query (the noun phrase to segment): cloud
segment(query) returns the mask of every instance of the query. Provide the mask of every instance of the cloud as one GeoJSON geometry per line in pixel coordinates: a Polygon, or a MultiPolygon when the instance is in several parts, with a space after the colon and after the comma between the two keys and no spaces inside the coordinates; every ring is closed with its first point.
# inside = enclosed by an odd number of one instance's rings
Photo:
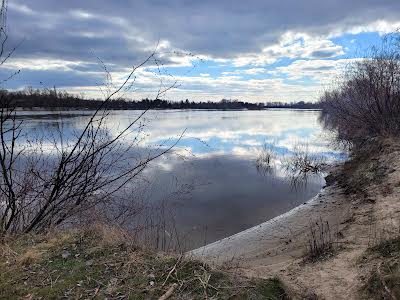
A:
{"type": "Polygon", "coordinates": [[[371,22],[363,24],[360,24],[348,27],[343,26],[332,30],[329,37],[334,37],[339,36],[345,33],[356,34],[368,32],[377,32],[381,35],[397,31],[400,27],[400,23],[399,18],[389,21],[384,19],[383,20],[384,16],[382,14],[381,18],[371,22]]]}
{"type": "Polygon", "coordinates": [[[324,60],[316,59],[314,60],[297,60],[291,64],[287,66],[277,68],[277,74],[281,73],[287,75],[290,80],[296,80],[300,79],[307,78],[311,79],[319,83],[328,83],[335,79],[345,68],[348,65],[355,61],[357,59],[324,60]]]}
{"type": "MultiPolygon", "coordinates": [[[[187,1],[127,0],[114,1],[98,0],[59,0],[41,0],[29,1],[15,0],[9,3],[8,28],[11,46],[23,41],[6,69],[21,68],[30,74],[11,87],[19,86],[28,79],[43,76],[48,80],[54,74],[54,85],[67,86],[72,90],[83,89],[94,94],[93,83],[98,82],[101,71],[98,64],[97,57],[106,62],[117,81],[122,79],[127,70],[145,59],[158,43],[159,63],[170,68],[183,85],[171,94],[177,97],[189,98],[189,96],[219,98],[226,96],[249,98],[253,101],[301,97],[312,100],[315,96],[314,86],[302,86],[298,83],[285,82],[285,76],[293,80],[299,80],[306,77],[316,81],[323,81],[324,76],[333,74],[337,69],[337,63],[332,60],[341,61],[346,54],[346,48],[333,39],[347,33],[354,34],[373,32],[384,34],[400,27],[400,1],[396,0],[318,0],[296,1],[253,0],[245,2],[222,0],[187,1]],[[214,64],[220,69],[214,73],[204,68],[201,73],[189,74],[179,70],[190,67],[201,58],[206,65],[214,64]],[[79,78],[90,77],[85,80],[76,80],[77,84],[71,87],[73,73],[79,78]],[[290,59],[292,64],[275,67],[284,59],[290,59]],[[63,79],[63,71],[68,84],[63,79]]],[[[138,85],[143,92],[157,86],[159,77],[143,70],[138,85]]]]}
{"type": "MultiPolygon", "coordinates": [[[[319,1],[315,0],[303,1],[268,1],[260,0],[243,3],[227,1],[207,1],[186,2],[179,0],[173,0],[166,3],[161,1],[129,0],[116,2],[103,0],[93,1],[81,1],[73,0],[65,1],[37,0],[34,5],[28,5],[18,1],[10,6],[10,25],[16,29],[24,28],[23,35],[47,36],[46,42],[67,44],[68,40],[82,32],[104,33],[104,44],[112,43],[106,38],[110,35],[125,41],[127,45],[132,38],[138,44],[138,49],[142,47],[139,42],[154,45],[158,39],[166,40],[175,48],[223,58],[236,57],[245,53],[256,53],[264,48],[278,43],[282,36],[288,32],[302,32],[314,36],[327,35],[336,31],[359,31],[370,26],[373,31],[377,25],[379,30],[388,30],[393,28],[388,25],[398,22],[400,3],[395,0],[387,1],[357,0],[353,1],[337,0],[319,1]],[[57,32],[63,37],[53,41],[57,32]],[[75,33],[68,37],[64,32],[75,33]],[[49,30],[41,30],[43,26],[49,30]]],[[[75,47],[85,49],[78,43],[74,43],[75,47]]]]}
{"type": "Polygon", "coordinates": [[[332,41],[318,37],[314,37],[304,33],[299,33],[287,32],[282,35],[278,43],[265,47],[264,47],[260,53],[255,53],[248,55],[245,54],[238,58],[234,59],[234,65],[238,67],[249,65],[254,65],[258,66],[267,64],[271,64],[284,57],[289,58],[331,58],[345,54],[344,53],[342,46],[334,44],[332,41]]]}
{"type": "Polygon", "coordinates": [[[250,68],[248,69],[240,69],[233,71],[228,71],[222,72],[222,75],[226,76],[235,75],[242,75],[240,74],[249,75],[253,75],[265,73],[268,71],[264,68],[250,68]]]}

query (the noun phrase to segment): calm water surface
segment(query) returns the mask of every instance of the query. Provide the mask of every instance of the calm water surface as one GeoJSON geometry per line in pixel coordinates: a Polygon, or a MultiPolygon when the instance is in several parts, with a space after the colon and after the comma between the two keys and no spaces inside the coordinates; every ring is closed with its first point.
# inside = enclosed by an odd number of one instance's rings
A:
{"type": "MultiPolygon", "coordinates": [[[[173,229],[186,243],[185,248],[193,248],[233,234],[270,219],[299,205],[316,195],[323,185],[324,179],[317,177],[311,178],[305,187],[294,189],[290,181],[280,169],[280,157],[288,156],[297,144],[307,143],[310,151],[320,154],[332,161],[343,158],[342,154],[332,149],[329,145],[326,133],[318,122],[318,111],[301,110],[228,111],[214,111],[174,110],[170,111],[149,111],[140,122],[144,126],[140,136],[142,140],[140,147],[144,151],[169,145],[185,130],[184,135],[172,153],[157,160],[145,173],[141,185],[132,196],[152,204],[163,204],[163,213],[152,217],[156,219],[166,218],[173,219],[173,229]],[[256,160],[261,150],[265,146],[274,150],[278,155],[276,161],[276,169],[270,173],[260,172],[256,167],[256,160]]],[[[85,126],[89,112],[84,111],[53,112],[49,111],[25,111],[18,113],[33,136],[37,133],[45,133],[48,137],[48,151],[52,151],[51,141],[54,136],[50,133],[58,131],[61,125],[64,140],[72,139],[73,135],[85,126]]],[[[112,135],[138,115],[139,111],[112,111],[107,124],[112,135]]],[[[168,236],[172,235],[171,228],[164,230],[168,236]]]]}

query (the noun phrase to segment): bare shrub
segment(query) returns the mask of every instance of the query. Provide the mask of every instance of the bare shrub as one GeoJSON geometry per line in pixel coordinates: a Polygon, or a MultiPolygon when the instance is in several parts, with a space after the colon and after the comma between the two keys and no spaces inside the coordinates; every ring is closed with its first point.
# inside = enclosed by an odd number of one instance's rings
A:
{"type": "MultiPolygon", "coordinates": [[[[140,146],[143,125],[141,121],[148,109],[141,112],[126,125],[112,134],[106,124],[110,114],[107,108],[108,103],[116,99],[133,87],[137,70],[150,63],[160,66],[156,49],[140,63],[131,67],[124,80],[118,85],[112,83],[111,76],[105,67],[106,77],[110,84],[106,84],[104,101],[95,109],[82,129],[76,131],[71,140],[65,138],[62,126],[57,128],[58,136],[46,141],[42,137],[32,141],[25,134],[23,121],[18,120],[15,104],[4,93],[0,94],[0,236],[7,233],[38,232],[57,226],[75,218],[83,212],[93,210],[101,204],[108,203],[122,190],[139,178],[149,163],[169,152],[177,143],[182,135],[168,145],[144,151],[140,146]],[[49,142],[51,151],[47,151],[44,142],[49,142]]],[[[1,41],[0,64],[6,60],[12,53],[5,55],[3,50],[7,37],[4,25],[7,2],[3,0],[0,14],[1,20],[0,37],[1,41]]],[[[158,100],[168,91],[176,86],[176,81],[166,85],[160,75],[160,83],[153,99],[158,100]]],[[[118,216],[117,210],[114,206],[115,215],[118,216]]]]}
{"type": "MultiPolygon", "coordinates": [[[[0,232],[18,232],[41,231],[47,228],[61,224],[67,219],[95,206],[108,201],[119,191],[134,180],[143,172],[150,162],[170,151],[176,144],[180,137],[170,147],[149,150],[144,152],[139,148],[141,127],[140,120],[146,111],[142,112],[126,126],[119,130],[116,134],[112,134],[107,130],[106,123],[109,113],[104,107],[109,100],[125,87],[136,68],[134,67],[127,80],[116,90],[109,95],[102,104],[92,115],[82,131],[76,134],[72,141],[64,141],[63,132],[59,130],[59,138],[51,143],[54,151],[50,154],[45,153],[37,141],[31,145],[21,146],[20,140],[24,133],[23,122],[17,121],[15,108],[11,106],[6,98],[0,98],[0,170],[1,174],[0,195],[0,232]]],[[[167,90],[162,88],[158,91],[156,99],[167,90]]]]}
{"type": "Polygon", "coordinates": [[[328,128],[336,131],[338,140],[345,144],[359,145],[371,137],[393,135],[397,136],[400,132],[400,34],[396,32],[384,37],[381,47],[374,47],[369,55],[348,65],[337,86],[323,95],[320,100],[322,110],[320,118],[324,125],[328,128]]]}

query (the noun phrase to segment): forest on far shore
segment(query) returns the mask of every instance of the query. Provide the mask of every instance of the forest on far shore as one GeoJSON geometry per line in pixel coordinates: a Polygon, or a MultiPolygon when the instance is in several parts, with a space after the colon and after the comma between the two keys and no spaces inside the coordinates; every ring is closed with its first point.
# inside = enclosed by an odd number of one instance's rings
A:
{"type": "MultiPolygon", "coordinates": [[[[243,109],[254,110],[259,110],[269,108],[315,109],[320,109],[320,104],[301,101],[288,103],[280,102],[253,103],[244,101],[223,99],[217,102],[213,101],[202,101],[198,102],[187,100],[176,101],[157,99],[150,99],[132,100],[119,98],[107,102],[106,107],[109,109],[142,110],[147,109],[204,109],[227,110],[243,109]]],[[[0,97],[8,102],[12,102],[15,107],[32,109],[33,108],[50,108],[81,109],[97,109],[103,100],[95,99],[88,99],[62,91],[58,91],[55,89],[28,89],[21,91],[10,91],[4,90],[0,91],[0,97]]]]}

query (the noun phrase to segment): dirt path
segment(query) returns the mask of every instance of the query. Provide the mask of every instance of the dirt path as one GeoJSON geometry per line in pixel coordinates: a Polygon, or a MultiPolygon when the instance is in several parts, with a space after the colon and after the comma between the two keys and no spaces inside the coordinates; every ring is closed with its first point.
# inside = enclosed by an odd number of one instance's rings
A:
{"type": "Polygon", "coordinates": [[[400,148],[389,145],[383,152],[362,163],[361,167],[351,174],[356,177],[360,176],[361,184],[367,180],[371,174],[377,174],[385,179],[375,178],[366,185],[362,185],[362,193],[354,193],[350,196],[336,184],[328,187],[306,204],[272,220],[232,236],[192,251],[190,254],[209,263],[221,266],[237,268],[249,276],[264,277],[278,276],[283,279],[295,295],[313,295],[321,299],[357,299],[362,285],[362,279],[365,272],[360,264],[360,258],[368,247],[381,238],[391,234],[399,228],[400,214],[400,148]],[[333,256],[314,262],[304,262],[304,254],[311,224],[321,220],[329,222],[332,234],[340,247],[333,256]],[[380,170],[374,170],[379,165],[380,170]]]}
{"type": "Polygon", "coordinates": [[[305,262],[301,259],[297,259],[287,268],[278,274],[299,294],[304,295],[317,295],[319,299],[357,299],[358,292],[361,288],[359,260],[371,241],[371,215],[373,212],[373,208],[372,204],[363,205],[359,203],[357,205],[353,202],[352,212],[354,213],[350,221],[345,223],[340,232],[341,238],[338,239],[339,247],[336,254],[331,257],[315,262],[305,262]]]}

